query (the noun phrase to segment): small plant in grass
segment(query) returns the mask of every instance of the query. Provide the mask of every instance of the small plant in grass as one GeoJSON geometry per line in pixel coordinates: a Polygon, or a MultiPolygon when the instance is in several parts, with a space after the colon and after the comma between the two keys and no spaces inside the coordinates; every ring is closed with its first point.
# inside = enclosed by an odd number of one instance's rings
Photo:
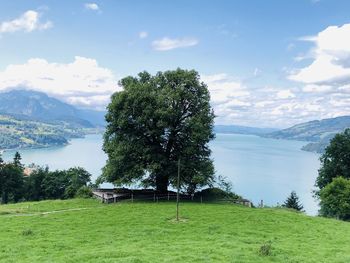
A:
{"type": "Polygon", "coordinates": [[[272,252],[272,246],[271,241],[267,241],[269,242],[266,242],[262,245],[261,246],[259,250],[259,254],[262,256],[270,256],[272,252]]]}
{"type": "Polygon", "coordinates": [[[11,213],[7,211],[0,211],[0,215],[7,215],[11,213]]]}
{"type": "Polygon", "coordinates": [[[23,230],[22,233],[23,236],[28,236],[33,235],[33,231],[30,229],[25,229],[27,230],[23,230]]]}

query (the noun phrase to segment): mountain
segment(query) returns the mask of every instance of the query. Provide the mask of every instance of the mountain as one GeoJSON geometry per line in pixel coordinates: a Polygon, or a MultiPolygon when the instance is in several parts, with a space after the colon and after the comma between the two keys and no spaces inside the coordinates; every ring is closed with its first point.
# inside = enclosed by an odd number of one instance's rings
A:
{"type": "Polygon", "coordinates": [[[306,141],[311,142],[302,148],[304,150],[316,152],[323,152],[329,141],[333,138],[335,134],[342,132],[347,128],[350,128],[350,116],[340,116],[342,117],[331,118],[320,120],[316,120],[308,122],[295,125],[289,128],[267,134],[263,135],[265,137],[280,139],[286,139],[293,140],[306,141]]]}
{"type": "Polygon", "coordinates": [[[215,133],[237,134],[257,135],[261,135],[270,133],[276,131],[277,131],[277,129],[271,128],[260,128],[243,126],[235,125],[215,125],[214,129],[215,133]]]}
{"type": "Polygon", "coordinates": [[[51,123],[67,122],[76,127],[90,128],[96,126],[102,126],[104,122],[104,113],[90,110],[82,110],[78,109],[73,106],[51,97],[44,93],[30,90],[12,90],[4,93],[0,93],[0,114],[4,114],[13,116],[17,118],[27,119],[51,123]]]}

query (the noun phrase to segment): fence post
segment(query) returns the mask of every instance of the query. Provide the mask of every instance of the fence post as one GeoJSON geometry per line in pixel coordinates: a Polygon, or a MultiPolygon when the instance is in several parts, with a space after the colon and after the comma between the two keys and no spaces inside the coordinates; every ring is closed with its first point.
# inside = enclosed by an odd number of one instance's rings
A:
{"type": "Polygon", "coordinates": [[[263,202],[263,200],[261,200],[260,207],[263,208],[264,207],[263,202]]]}
{"type": "Polygon", "coordinates": [[[104,203],[104,193],[102,193],[102,203],[104,203]]]}
{"type": "Polygon", "coordinates": [[[169,191],[168,192],[168,202],[170,200],[169,191]]]}
{"type": "Polygon", "coordinates": [[[131,193],[131,198],[133,204],[133,193],[131,193]]]}
{"type": "Polygon", "coordinates": [[[155,201],[156,197],[155,192],[154,191],[154,196],[153,197],[155,203],[156,199],[155,201]]]}
{"type": "Polygon", "coordinates": [[[200,201],[201,199],[201,205],[203,203],[203,199],[201,194],[200,201]]]}

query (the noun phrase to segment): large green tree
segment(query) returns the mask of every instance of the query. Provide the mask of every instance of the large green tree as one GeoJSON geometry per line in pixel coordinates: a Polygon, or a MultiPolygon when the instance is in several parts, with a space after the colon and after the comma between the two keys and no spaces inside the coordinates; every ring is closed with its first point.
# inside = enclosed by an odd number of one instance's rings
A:
{"type": "Polygon", "coordinates": [[[337,134],[331,141],[329,145],[326,149],[324,154],[320,157],[321,163],[321,167],[319,170],[319,175],[316,181],[316,186],[320,189],[324,188],[328,184],[332,182],[333,178],[340,177],[350,179],[350,129],[347,129],[342,133],[337,134]]]}
{"type": "Polygon", "coordinates": [[[126,77],[119,82],[123,90],[114,94],[108,108],[108,112],[106,116],[107,126],[104,138],[104,150],[108,155],[108,160],[103,170],[102,180],[114,183],[118,185],[140,182],[145,186],[152,186],[162,192],[166,191],[169,185],[176,185],[177,160],[181,158],[181,187],[192,193],[197,187],[209,184],[213,181],[214,171],[213,163],[210,157],[211,152],[208,145],[209,141],[214,138],[213,129],[214,114],[210,104],[210,97],[207,86],[202,82],[196,71],[178,69],[174,71],[160,72],[153,76],[146,72],[139,73],[137,77],[126,77]]]}

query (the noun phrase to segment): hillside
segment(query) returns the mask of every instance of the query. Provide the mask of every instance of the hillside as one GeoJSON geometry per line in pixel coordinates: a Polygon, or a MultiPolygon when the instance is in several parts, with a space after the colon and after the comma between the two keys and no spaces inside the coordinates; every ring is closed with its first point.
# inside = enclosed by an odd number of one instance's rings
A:
{"type": "Polygon", "coordinates": [[[329,118],[330,119],[317,120],[304,123],[298,124],[289,128],[267,134],[263,135],[264,137],[280,139],[296,140],[305,141],[309,141],[310,143],[304,146],[303,150],[318,152],[322,152],[334,135],[345,130],[345,129],[350,127],[350,116],[341,116],[343,117],[329,118]]]}
{"type": "Polygon", "coordinates": [[[263,128],[251,127],[235,125],[215,125],[214,130],[217,133],[237,134],[257,135],[261,135],[277,131],[277,129],[271,128],[263,128]]]}
{"type": "Polygon", "coordinates": [[[25,118],[38,121],[53,123],[66,122],[77,127],[90,128],[96,126],[102,126],[104,122],[104,112],[100,112],[91,110],[82,110],[54,98],[48,96],[47,94],[40,92],[28,90],[11,90],[11,91],[0,93],[0,113],[3,114],[15,116],[17,118],[25,118]]]}
{"type": "Polygon", "coordinates": [[[47,201],[0,206],[0,241],[1,245],[0,262],[183,262],[316,262],[350,262],[350,223],[335,220],[313,217],[278,209],[255,209],[226,204],[216,204],[184,203],[180,205],[182,221],[178,223],[174,222],[175,204],[171,202],[147,203],[122,203],[106,205],[94,200],[82,200],[77,199],[64,201],[47,201]],[[264,244],[267,248],[271,246],[270,255],[261,255],[259,251],[264,244]]]}
{"type": "Polygon", "coordinates": [[[67,144],[69,139],[83,137],[87,129],[76,128],[68,123],[62,122],[58,124],[52,124],[29,120],[18,119],[12,116],[0,115],[0,149],[27,148],[32,148],[54,146],[63,145],[67,144]]]}

